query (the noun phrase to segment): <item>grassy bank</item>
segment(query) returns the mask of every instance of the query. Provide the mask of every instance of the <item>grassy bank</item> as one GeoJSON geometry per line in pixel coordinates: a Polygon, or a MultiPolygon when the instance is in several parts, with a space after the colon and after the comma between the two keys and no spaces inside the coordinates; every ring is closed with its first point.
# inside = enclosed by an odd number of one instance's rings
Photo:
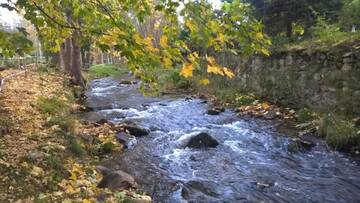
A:
{"type": "Polygon", "coordinates": [[[87,76],[90,80],[93,79],[107,77],[111,76],[115,77],[119,77],[128,73],[129,72],[126,68],[111,64],[97,64],[99,65],[95,65],[91,66],[87,74],[86,74],[87,76]]]}
{"type": "MultiPolygon", "coordinates": [[[[148,197],[139,195],[132,191],[111,191],[107,189],[103,189],[96,187],[103,176],[96,170],[95,166],[111,156],[112,154],[121,153],[122,147],[115,139],[115,131],[107,124],[100,125],[89,123],[84,123],[76,116],[80,106],[77,101],[75,89],[68,85],[69,77],[54,71],[30,71],[25,74],[10,79],[6,81],[4,90],[0,96],[0,202],[96,202],[98,197],[105,198],[105,202],[120,202],[133,199],[149,199],[148,197]]],[[[18,70],[11,69],[0,72],[1,76],[12,74],[18,70]]]]}

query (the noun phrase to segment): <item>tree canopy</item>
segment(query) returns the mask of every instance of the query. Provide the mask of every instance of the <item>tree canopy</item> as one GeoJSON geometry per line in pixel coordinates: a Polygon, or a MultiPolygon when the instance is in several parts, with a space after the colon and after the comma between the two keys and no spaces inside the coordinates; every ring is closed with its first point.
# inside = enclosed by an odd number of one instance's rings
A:
{"type": "Polygon", "coordinates": [[[18,11],[36,27],[42,39],[45,48],[54,52],[60,51],[63,44],[70,38],[78,45],[91,39],[101,50],[110,52],[126,59],[127,64],[130,69],[140,74],[143,80],[150,82],[156,82],[156,76],[152,74],[154,69],[163,68],[167,69],[177,66],[182,66],[181,74],[186,77],[191,77],[198,69],[205,68],[208,73],[226,76],[230,78],[234,76],[230,68],[219,66],[211,54],[216,52],[229,51],[234,54],[245,54],[258,53],[269,55],[267,48],[271,43],[262,32],[262,24],[251,16],[249,5],[238,0],[223,4],[220,12],[215,12],[211,4],[204,0],[186,1],[162,0],[158,1],[152,0],[62,0],[19,0],[13,4],[11,1],[1,6],[18,11]],[[153,35],[145,35],[136,28],[134,21],[142,23],[147,17],[157,14],[167,20],[160,25],[155,22],[153,26],[160,30],[161,34],[158,45],[153,35]],[[200,66],[200,61],[206,61],[206,66],[200,66]],[[185,31],[188,37],[182,38],[181,36],[185,31]]]}

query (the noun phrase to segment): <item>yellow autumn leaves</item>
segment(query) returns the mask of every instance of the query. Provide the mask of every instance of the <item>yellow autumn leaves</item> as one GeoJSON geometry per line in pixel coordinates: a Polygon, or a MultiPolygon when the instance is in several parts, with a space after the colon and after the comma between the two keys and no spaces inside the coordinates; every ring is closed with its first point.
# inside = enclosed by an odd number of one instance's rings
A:
{"type": "Polygon", "coordinates": [[[188,78],[193,76],[193,72],[195,68],[194,69],[194,64],[192,63],[185,63],[182,68],[180,74],[185,77],[188,78]]]}
{"type": "MultiPolygon", "coordinates": [[[[207,73],[218,75],[225,76],[229,78],[233,78],[235,75],[232,70],[228,68],[219,66],[213,57],[206,57],[207,63],[207,73]]],[[[189,62],[183,64],[180,74],[185,77],[188,78],[193,76],[193,72],[198,65],[196,61],[199,57],[196,52],[193,52],[189,57],[189,62]]],[[[207,85],[210,83],[209,79],[205,78],[199,81],[199,83],[203,85],[207,85]]]]}
{"type": "Polygon", "coordinates": [[[213,57],[207,57],[208,66],[207,67],[207,72],[210,73],[216,74],[218,75],[225,76],[229,78],[233,78],[235,76],[233,72],[229,69],[225,67],[222,67],[218,65],[213,57]]]}

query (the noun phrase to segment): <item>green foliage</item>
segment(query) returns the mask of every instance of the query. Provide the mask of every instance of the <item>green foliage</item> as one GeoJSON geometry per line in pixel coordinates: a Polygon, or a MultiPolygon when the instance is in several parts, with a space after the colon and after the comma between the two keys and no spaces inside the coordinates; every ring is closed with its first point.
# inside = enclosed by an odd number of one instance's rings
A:
{"type": "Polygon", "coordinates": [[[360,29],[360,0],[345,0],[345,4],[342,9],[340,13],[340,19],[341,27],[345,29],[347,31],[351,31],[351,30],[353,26],[357,29],[360,29]]]}
{"type": "Polygon", "coordinates": [[[314,119],[314,115],[312,111],[310,109],[306,108],[301,108],[303,109],[298,110],[296,114],[296,118],[298,122],[303,123],[310,121],[314,119]]]}
{"type": "Polygon", "coordinates": [[[360,144],[360,134],[358,134],[358,129],[355,128],[353,123],[350,121],[345,120],[333,117],[334,116],[325,115],[327,116],[322,117],[320,123],[319,129],[318,132],[320,135],[325,136],[326,141],[329,145],[335,149],[347,151],[351,150],[351,147],[356,146],[360,144]]]}
{"type": "Polygon", "coordinates": [[[68,114],[61,114],[59,115],[58,115],[51,117],[49,121],[47,122],[47,126],[51,127],[52,126],[58,126],[59,130],[60,128],[61,133],[73,133],[75,130],[75,121],[74,117],[68,114]]]}
{"type": "Polygon", "coordinates": [[[16,54],[23,56],[26,54],[30,54],[33,49],[33,44],[28,38],[27,40],[26,33],[24,32],[8,32],[1,30],[0,31],[0,57],[12,57],[16,54]]]}
{"type": "Polygon", "coordinates": [[[89,73],[89,77],[92,78],[99,78],[113,76],[115,77],[124,75],[124,74],[128,73],[128,70],[125,68],[116,67],[115,65],[105,64],[98,64],[100,65],[95,65],[90,68],[89,73]]]}
{"type": "Polygon", "coordinates": [[[255,15],[260,19],[264,21],[265,29],[269,35],[273,36],[272,37],[281,35],[291,39],[295,36],[302,36],[303,34],[310,36],[308,32],[310,27],[315,23],[313,19],[318,15],[324,16],[326,20],[330,20],[334,21],[343,4],[342,0],[319,0],[315,1],[307,0],[288,0],[285,2],[282,0],[245,0],[245,2],[249,2],[253,6],[255,15]]]}
{"type": "Polygon", "coordinates": [[[100,148],[100,151],[105,154],[108,154],[113,152],[115,147],[115,145],[111,142],[106,142],[102,144],[100,148]]]}
{"type": "Polygon", "coordinates": [[[166,75],[164,80],[165,80],[164,82],[168,84],[170,83],[172,87],[174,87],[180,89],[189,89],[191,86],[191,84],[189,80],[181,75],[178,69],[174,69],[165,73],[166,75]]]}
{"type": "Polygon", "coordinates": [[[339,41],[339,39],[340,39],[347,36],[347,34],[341,31],[339,27],[335,24],[331,24],[327,23],[323,17],[318,17],[316,24],[312,28],[314,36],[321,41],[327,43],[335,43],[339,41]]]}
{"type": "Polygon", "coordinates": [[[55,114],[63,112],[68,107],[66,103],[63,101],[55,97],[48,98],[44,97],[39,97],[37,102],[37,106],[39,110],[43,113],[48,114],[55,115],[55,114]]]}
{"type": "Polygon", "coordinates": [[[85,155],[86,153],[86,152],[82,143],[77,139],[73,137],[70,137],[69,140],[68,146],[68,150],[74,154],[75,156],[80,157],[85,155]]]}

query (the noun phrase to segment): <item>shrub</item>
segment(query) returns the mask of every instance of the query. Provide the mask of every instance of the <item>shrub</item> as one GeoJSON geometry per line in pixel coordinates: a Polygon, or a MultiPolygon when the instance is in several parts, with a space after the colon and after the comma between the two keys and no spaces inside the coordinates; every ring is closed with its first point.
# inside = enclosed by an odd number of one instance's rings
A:
{"type": "Polygon", "coordinates": [[[69,151],[73,153],[76,156],[80,157],[84,155],[85,155],[86,151],[85,152],[84,147],[80,141],[73,137],[70,137],[69,139],[69,143],[68,147],[69,151]]]}
{"type": "Polygon", "coordinates": [[[325,136],[326,142],[327,142],[329,146],[333,147],[335,149],[345,151],[350,151],[352,147],[356,146],[360,144],[360,135],[358,134],[358,130],[351,121],[343,120],[328,115],[321,118],[319,129],[319,134],[325,136]]]}
{"type": "Polygon", "coordinates": [[[237,94],[235,98],[235,104],[239,106],[244,105],[248,105],[252,104],[255,100],[255,98],[253,96],[249,95],[241,95],[237,94]]]}
{"type": "Polygon", "coordinates": [[[60,128],[61,131],[66,133],[67,132],[73,133],[75,131],[76,123],[75,119],[73,116],[65,114],[61,114],[53,117],[47,122],[47,126],[50,127],[56,125],[60,128]]]}
{"type": "Polygon", "coordinates": [[[38,108],[42,113],[55,115],[57,113],[62,112],[67,109],[67,104],[63,101],[55,97],[47,98],[43,97],[39,97],[37,102],[37,106],[38,108]]]}
{"type": "Polygon", "coordinates": [[[104,154],[108,154],[113,152],[115,147],[115,145],[111,142],[107,142],[103,144],[102,144],[100,149],[102,153],[103,152],[104,154]]]}
{"type": "Polygon", "coordinates": [[[174,69],[174,70],[169,72],[167,76],[165,77],[165,81],[166,83],[170,82],[175,88],[182,89],[189,89],[191,86],[191,84],[189,80],[182,76],[180,74],[178,69],[174,69]]]}

